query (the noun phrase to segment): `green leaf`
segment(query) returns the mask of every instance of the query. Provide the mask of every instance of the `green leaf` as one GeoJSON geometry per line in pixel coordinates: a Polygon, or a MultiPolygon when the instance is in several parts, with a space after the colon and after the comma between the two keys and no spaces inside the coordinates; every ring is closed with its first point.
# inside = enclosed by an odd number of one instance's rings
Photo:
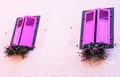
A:
{"type": "Polygon", "coordinates": [[[90,43],[90,46],[95,46],[95,43],[90,43]]]}
{"type": "Polygon", "coordinates": [[[24,57],[24,54],[22,53],[19,54],[21,55],[19,56],[24,57]]]}
{"type": "Polygon", "coordinates": [[[16,53],[16,51],[14,50],[11,52],[16,53]]]}
{"type": "Polygon", "coordinates": [[[84,44],[84,48],[88,48],[88,44],[84,44]]]}

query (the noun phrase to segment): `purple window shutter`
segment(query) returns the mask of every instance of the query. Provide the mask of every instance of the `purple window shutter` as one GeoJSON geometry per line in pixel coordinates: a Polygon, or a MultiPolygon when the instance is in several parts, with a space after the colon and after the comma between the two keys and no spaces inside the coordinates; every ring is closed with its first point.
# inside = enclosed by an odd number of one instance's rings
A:
{"type": "Polygon", "coordinates": [[[24,23],[22,32],[20,42],[19,46],[20,45],[27,46],[28,47],[32,47],[33,40],[34,36],[35,29],[37,20],[37,17],[25,16],[27,17],[24,17],[25,22],[24,23]]]}
{"type": "Polygon", "coordinates": [[[24,19],[23,18],[19,18],[17,21],[15,29],[15,33],[12,41],[12,44],[17,45],[18,45],[21,32],[24,19]]]}
{"type": "Polygon", "coordinates": [[[101,42],[106,44],[110,44],[110,10],[108,9],[98,9],[97,20],[97,29],[96,38],[96,42],[101,42]]]}
{"type": "Polygon", "coordinates": [[[93,10],[85,12],[84,24],[83,37],[83,45],[86,44],[90,44],[88,43],[94,42],[94,37],[95,33],[94,35],[95,29],[95,22],[96,10],[93,10]]]}

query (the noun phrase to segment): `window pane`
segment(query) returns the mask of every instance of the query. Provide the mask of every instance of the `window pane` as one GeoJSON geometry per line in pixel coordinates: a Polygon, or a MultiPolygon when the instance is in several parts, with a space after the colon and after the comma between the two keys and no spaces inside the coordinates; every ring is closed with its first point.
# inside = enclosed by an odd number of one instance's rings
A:
{"type": "Polygon", "coordinates": [[[23,20],[24,19],[20,19],[18,22],[18,27],[22,26],[23,20]]]}
{"type": "Polygon", "coordinates": [[[109,20],[108,19],[108,11],[102,10],[100,10],[100,14],[99,19],[109,20]]]}
{"type": "Polygon", "coordinates": [[[87,14],[86,18],[86,22],[93,20],[94,16],[94,12],[91,12],[87,14]]]}
{"type": "Polygon", "coordinates": [[[34,24],[35,19],[33,18],[27,17],[26,25],[33,26],[34,24]]]}

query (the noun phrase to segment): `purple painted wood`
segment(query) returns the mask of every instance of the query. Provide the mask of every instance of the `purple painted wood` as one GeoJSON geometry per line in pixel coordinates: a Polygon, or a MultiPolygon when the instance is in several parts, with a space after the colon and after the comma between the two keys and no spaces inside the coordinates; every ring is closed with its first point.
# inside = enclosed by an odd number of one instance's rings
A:
{"type": "Polygon", "coordinates": [[[95,33],[94,35],[95,29],[95,22],[96,10],[90,10],[92,11],[88,11],[85,13],[84,24],[83,37],[82,41],[83,39],[83,45],[86,44],[90,44],[88,43],[94,42],[94,37],[95,33]]]}
{"type": "Polygon", "coordinates": [[[20,41],[19,45],[27,46],[28,47],[32,47],[33,40],[34,36],[35,29],[37,20],[37,17],[25,16],[27,17],[24,17],[25,22],[24,23],[22,32],[20,41]]]}
{"type": "Polygon", "coordinates": [[[17,45],[18,45],[21,32],[23,24],[24,19],[23,18],[19,18],[17,21],[16,27],[15,28],[15,32],[12,42],[12,44],[17,45]]]}
{"type": "Polygon", "coordinates": [[[97,29],[96,38],[96,42],[101,42],[106,44],[110,44],[110,10],[108,9],[98,9],[97,20],[97,29]]]}

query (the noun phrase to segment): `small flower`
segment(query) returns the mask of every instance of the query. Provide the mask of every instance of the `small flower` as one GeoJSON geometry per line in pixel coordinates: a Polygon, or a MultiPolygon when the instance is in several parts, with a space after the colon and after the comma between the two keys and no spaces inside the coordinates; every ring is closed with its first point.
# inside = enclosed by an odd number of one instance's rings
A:
{"type": "Polygon", "coordinates": [[[27,51],[24,49],[22,49],[18,51],[18,55],[20,53],[23,53],[27,51]]]}
{"type": "Polygon", "coordinates": [[[96,51],[99,49],[95,47],[95,48],[92,49],[96,51]]]}
{"type": "Polygon", "coordinates": [[[83,55],[86,54],[84,50],[82,53],[83,55]]]}
{"type": "Polygon", "coordinates": [[[100,55],[102,54],[97,54],[98,57],[102,56],[100,55]]]}
{"type": "Polygon", "coordinates": [[[105,57],[101,58],[104,60],[105,60],[105,57]]]}

